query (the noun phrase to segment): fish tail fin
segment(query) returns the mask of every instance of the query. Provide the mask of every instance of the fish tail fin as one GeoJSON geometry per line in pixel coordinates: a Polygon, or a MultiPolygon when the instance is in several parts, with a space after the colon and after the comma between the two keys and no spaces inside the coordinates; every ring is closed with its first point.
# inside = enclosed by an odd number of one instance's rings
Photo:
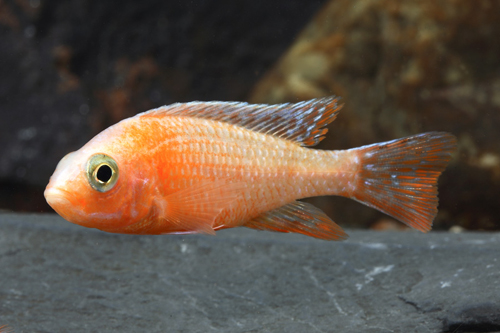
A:
{"type": "Polygon", "coordinates": [[[434,219],[437,213],[438,200],[437,179],[447,166],[456,147],[456,137],[446,132],[430,132],[391,141],[357,148],[361,162],[360,170],[356,176],[356,189],[351,198],[387,214],[416,229],[425,232],[430,230],[434,219]]]}

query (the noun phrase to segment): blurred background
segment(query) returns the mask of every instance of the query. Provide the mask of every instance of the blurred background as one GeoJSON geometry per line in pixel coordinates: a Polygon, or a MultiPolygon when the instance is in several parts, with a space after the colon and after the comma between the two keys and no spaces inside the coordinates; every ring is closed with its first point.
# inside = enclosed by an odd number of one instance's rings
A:
{"type": "MultiPolygon", "coordinates": [[[[122,119],[152,108],[176,102],[220,100],[262,103],[292,102],[335,94],[342,96],[345,106],[319,149],[345,149],[433,130],[453,132],[458,138],[459,148],[451,164],[440,179],[440,206],[434,229],[448,229],[456,225],[471,230],[500,230],[500,2],[492,0],[293,0],[280,1],[258,0],[129,1],[73,0],[0,0],[0,209],[12,211],[51,212],[43,197],[43,191],[58,161],[67,153],[79,148],[98,132],[122,119]]],[[[405,227],[382,214],[344,198],[324,197],[310,200],[342,226],[387,229],[405,227]]]]}

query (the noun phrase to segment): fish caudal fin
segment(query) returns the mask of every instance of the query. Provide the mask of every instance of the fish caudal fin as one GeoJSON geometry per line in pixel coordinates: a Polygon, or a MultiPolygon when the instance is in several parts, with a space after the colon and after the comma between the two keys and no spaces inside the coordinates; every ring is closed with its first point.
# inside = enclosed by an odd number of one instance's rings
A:
{"type": "Polygon", "coordinates": [[[317,238],[327,240],[343,240],[347,238],[347,234],[322,211],[310,204],[303,202],[296,201],[262,214],[248,222],[243,226],[254,229],[288,233],[291,232],[298,233],[317,238]]]}
{"type": "Polygon", "coordinates": [[[456,139],[452,134],[441,132],[430,132],[397,140],[361,147],[354,150],[359,150],[362,164],[360,172],[356,175],[356,190],[352,198],[366,205],[381,211],[420,231],[425,232],[430,230],[437,211],[438,200],[437,195],[437,179],[446,167],[456,146],[456,139]]]}

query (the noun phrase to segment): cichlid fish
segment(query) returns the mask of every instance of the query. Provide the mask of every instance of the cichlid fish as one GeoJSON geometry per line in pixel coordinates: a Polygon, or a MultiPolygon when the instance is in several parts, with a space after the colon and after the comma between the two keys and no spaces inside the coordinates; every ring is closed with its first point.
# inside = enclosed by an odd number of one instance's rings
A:
{"type": "Polygon", "coordinates": [[[339,240],[347,238],[345,232],[319,209],[298,199],[315,196],[336,195],[347,197],[379,210],[423,232],[429,231],[437,211],[437,179],[448,163],[456,146],[456,138],[448,133],[432,132],[348,150],[330,151],[307,149],[322,140],[327,132],[326,126],[335,119],[341,107],[336,97],[327,97],[293,104],[257,105],[235,102],[194,102],[160,107],[124,120],[104,130],[80,149],[65,156],[59,163],[44,193],[48,204],[65,219],[76,224],[115,233],[138,234],[169,234],[198,233],[215,234],[216,230],[243,226],[255,229],[299,233],[326,240],[339,240]]]}

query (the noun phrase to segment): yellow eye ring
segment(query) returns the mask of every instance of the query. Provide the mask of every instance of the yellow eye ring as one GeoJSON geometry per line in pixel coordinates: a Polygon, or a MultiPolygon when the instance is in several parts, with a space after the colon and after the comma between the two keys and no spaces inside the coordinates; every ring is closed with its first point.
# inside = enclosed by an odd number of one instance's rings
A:
{"type": "Polygon", "coordinates": [[[87,163],[86,171],[86,175],[89,183],[92,188],[100,192],[106,192],[112,189],[115,185],[118,179],[119,175],[118,165],[114,159],[107,155],[103,154],[95,154],[90,157],[87,163]]]}

